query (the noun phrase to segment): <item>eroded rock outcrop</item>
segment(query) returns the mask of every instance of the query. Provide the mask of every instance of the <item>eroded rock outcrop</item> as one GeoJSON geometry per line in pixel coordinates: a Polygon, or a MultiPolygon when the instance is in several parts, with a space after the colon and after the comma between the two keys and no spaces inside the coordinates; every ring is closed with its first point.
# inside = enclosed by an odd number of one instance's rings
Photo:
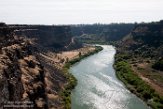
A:
{"type": "Polygon", "coordinates": [[[13,31],[9,28],[4,26],[0,28],[0,108],[16,108],[13,106],[17,106],[18,109],[24,109],[33,108],[46,109],[50,108],[57,109],[55,108],[60,109],[64,108],[62,97],[59,94],[64,87],[64,84],[66,84],[66,77],[61,73],[59,69],[55,68],[51,63],[47,63],[42,59],[38,57],[40,57],[39,55],[41,51],[38,50],[31,40],[26,38],[15,35],[13,31]],[[21,107],[22,104],[25,105],[21,107]],[[19,104],[17,103],[19,100],[19,104]]]}
{"type": "Polygon", "coordinates": [[[68,50],[76,48],[82,45],[75,40],[74,39],[72,34],[71,27],[69,26],[53,26],[37,25],[16,25],[12,26],[9,26],[13,28],[16,35],[24,36],[26,37],[35,39],[37,43],[41,45],[46,48],[50,49],[54,51],[68,50]]]}

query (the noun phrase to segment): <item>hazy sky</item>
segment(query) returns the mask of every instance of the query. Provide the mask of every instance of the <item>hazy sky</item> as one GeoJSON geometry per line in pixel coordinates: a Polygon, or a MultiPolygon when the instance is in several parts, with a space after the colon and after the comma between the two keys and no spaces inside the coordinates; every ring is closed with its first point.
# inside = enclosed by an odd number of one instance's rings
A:
{"type": "Polygon", "coordinates": [[[102,23],[123,22],[136,22],[134,21],[140,22],[144,21],[147,22],[151,21],[155,21],[163,19],[163,0],[0,0],[0,21],[7,22],[5,23],[34,24],[69,24],[90,23],[102,23]]]}

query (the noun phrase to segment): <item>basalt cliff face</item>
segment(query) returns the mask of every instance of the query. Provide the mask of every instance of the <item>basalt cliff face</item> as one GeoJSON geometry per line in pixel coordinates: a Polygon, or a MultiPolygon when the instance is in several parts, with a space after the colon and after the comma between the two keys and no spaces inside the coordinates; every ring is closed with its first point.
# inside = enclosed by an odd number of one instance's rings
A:
{"type": "Polygon", "coordinates": [[[76,48],[80,46],[82,46],[75,40],[74,39],[71,31],[71,27],[69,26],[50,26],[34,25],[11,25],[13,26],[9,26],[14,29],[14,32],[16,35],[23,36],[30,38],[36,39],[36,42],[41,45],[45,48],[51,48],[51,50],[58,51],[64,50],[68,50],[76,48]]]}
{"type": "Polygon", "coordinates": [[[33,28],[29,30],[21,28],[8,26],[4,24],[0,28],[0,108],[13,108],[13,109],[17,106],[18,109],[61,109],[65,108],[63,99],[60,94],[63,90],[68,81],[66,77],[61,70],[41,56],[42,53],[48,51],[43,47],[47,47],[51,49],[51,46],[55,50],[66,49],[66,46],[72,43],[72,37],[69,32],[68,27],[56,27],[46,30],[46,28],[37,26],[38,30],[33,30],[33,28]],[[30,38],[34,38],[36,40],[28,39],[30,38]]]}
{"type": "Polygon", "coordinates": [[[123,39],[117,43],[117,53],[115,57],[115,67],[117,72],[118,78],[119,78],[126,84],[127,88],[131,90],[134,93],[145,101],[148,105],[152,107],[152,109],[162,109],[163,107],[163,84],[162,86],[163,78],[163,21],[158,21],[160,22],[143,23],[135,25],[134,29],[125,37],[123,37],[123,39]]]}
{"type": "Polygon", "coordinates": [[[107,44],[105,43],[113,41],[118,41],[122,39],[124,37],[131,32],[134,27],[134,24],[127,24],[123,23],[121,24],[101,24],[85,25],[73,25],[72,27],[72,31],[73,35],[77,37],[80,41],[87,43],[103,43],[107,44]]]}
{"type": "Polygon", "coordinates": [[[163,21],[161,21],[157,22],[147,23],[137,24],[135,27],[130,33],[129,35],[123,38],[119,45],[121,49],[122,48],[132,52],[135,55],[139,55],[143,57],[151,57],[151,58],[155,57],[156,59],[160,57],[161,58],[163,54],[163,21]]]}

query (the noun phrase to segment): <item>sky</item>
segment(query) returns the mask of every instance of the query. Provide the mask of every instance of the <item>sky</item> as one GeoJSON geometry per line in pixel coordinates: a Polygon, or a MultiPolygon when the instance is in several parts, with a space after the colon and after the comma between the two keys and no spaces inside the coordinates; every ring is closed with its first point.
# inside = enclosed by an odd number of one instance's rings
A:
{"type": "Polygon", "coordinates": [[[163,19],[163,0],[0,0],[0,22],[5,22],[8,24],[50,24],[48,25],[55,24],[81,24],[106,23],[120,23],[125,22],[123,23],[136,22],[145,22],[158,21],[163,19]]]}

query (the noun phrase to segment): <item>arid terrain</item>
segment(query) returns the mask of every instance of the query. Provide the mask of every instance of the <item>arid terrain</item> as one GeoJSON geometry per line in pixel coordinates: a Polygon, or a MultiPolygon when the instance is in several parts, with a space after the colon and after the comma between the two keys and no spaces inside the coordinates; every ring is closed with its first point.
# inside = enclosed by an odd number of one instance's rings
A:
{"type": "Polygon", "coordinates": [[[154,89],[156,90],[156,92],[163,96],[163,83],[162,85],[163,81],[163,73],[162,71],[158,71],[154,69],[151,68],[152,64],[145,60],[143,60],[139,62],[131,62],[132,68],[134,71],[136,73],[145,81],[154,89]]]}
{"type": "MultiPolygon", "coordinates": [[[[4,108],[16,106],[21,109],[21,105],[27,105],[23,108],[38,108],[43,109],[41,108],[61,109],[65,108],[65,102],[62,94],[66,87],[69,83],[69,78],[66,73],[66,76],[62,70],[65,63],[77,58],[82,55],[92,52],[96,49],[91,46],[80,47],[68,50],[64,50],[60,44],[61,49],[57,48],[45,47],[49,44],[48,42],[44,43],[46,45],[41,45],[39,41],[29,37],[25,37],[15,32],[15,27],[10,27],[4,24],[1,25],[0,32],[0,88],[1,91],[0,96],[1,96],[0,103],[0,107],[4,108]],[[24,102],[29,102],[28,105],[24,102]],[[19,105],[17,102],[14,101],[19,101],[19,105]]],[[[65,46],[62,41],[63,47],[70,44],[68,43],[72,43],[70,39],[67,43],[65,39],[65,46]]],[[[57,27],[60,29],[64,31],[64,27],[57,27]]],[[[56,41],[52,41],[54,42],[49,43],[56,43],[56,41]]],[[[33,32],[30,34],[36,34],[33,32]]]]}
{"type": "Polygon", "coordinates": [[[91,46],[86,46],[78,49],[67,51],[60,51],[59,53],[51,52],[50,51],[44,54],[39,54],[48,61],[52,63],[59,68],[62,68],[65,64],[65,63],[74,59],[79,58],[79,55],[84,55],[95,50],[95,47],[91,46]]]}

